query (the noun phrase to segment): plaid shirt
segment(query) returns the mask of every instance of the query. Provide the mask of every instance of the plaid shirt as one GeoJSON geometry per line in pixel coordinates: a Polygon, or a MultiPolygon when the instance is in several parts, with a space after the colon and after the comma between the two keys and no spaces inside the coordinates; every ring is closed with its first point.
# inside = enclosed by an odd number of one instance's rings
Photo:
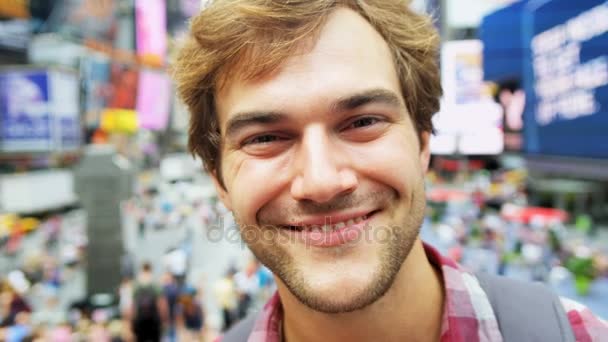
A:
{"type": "MultiPolygon", "coordinates": [[[[445,305],[441,333],[441,342],[479,342],[486,341],[497,342],[503,340],[499,330],[497,321],[487,295],[482,289],[475,276],[450,259],[441,255],[433,248],[425,244],[425,249],[427,256],[432,263],[442,268],[445,290],[445,305]]],[[[589,309],[574,301],[562,298],[561,300],[567,314],[577,341],[582,342],[595,342],[608,341],[608,323],[593,315],[589,309]]],[[[282,308],[279,296],[276,292],[265,305],[256,322],[248,340],[250,342],[277,342],[281,341],[280,332],[280,326],[282,318],[282,308]]]]}

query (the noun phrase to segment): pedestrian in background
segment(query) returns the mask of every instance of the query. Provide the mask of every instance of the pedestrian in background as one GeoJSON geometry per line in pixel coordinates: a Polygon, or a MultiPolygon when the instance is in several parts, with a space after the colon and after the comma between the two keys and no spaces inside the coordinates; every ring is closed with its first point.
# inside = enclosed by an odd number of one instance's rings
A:
{"type": "Polygon", "coordinates": [[[165,317],[166,307],[159,288],[155,283],[153,277],[151,263],[145,262],[142,266],[141,271],[138,277],[133,294],[131,327],[137,342],[159,342],[161,338],[163,319],[165,317]]]}
{"type": "Polygon", "coordinates": [[[162,294],[167,305],[167,322],[165,335],[169,342],[173,342],[177,340],[176,323],[176,314],[179,297],[181,290],[181,286],[177,282],[175,278],[171,272],[164,272],[161,282],[162,290],[162,294]]]}
{"type": "Polygon", "coordinates": [[[222,333],[232,326],[237,317],[237,298],[236,287],[234,281],[234,277],[236,273],[236,269],[234,267],[230,267],[222,278],[215,283],[214,290],[216,299],[221,309],[222,315],[222,333]]]}
{"type": "Polygon", "coordinates": [[[180,294],[178,304],[176,310],[176,319],[177,317],[179,336],[180,336],[179,341],[202,341],[204,334],[204,312],[197,291],[192,287],[184,287],[182,293],[180,294]]]}

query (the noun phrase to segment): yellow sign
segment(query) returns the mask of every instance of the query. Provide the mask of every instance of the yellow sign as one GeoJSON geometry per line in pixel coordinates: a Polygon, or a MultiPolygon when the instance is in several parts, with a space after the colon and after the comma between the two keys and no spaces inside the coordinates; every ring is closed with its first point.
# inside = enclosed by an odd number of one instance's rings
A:
{"type": "Polygon", "coordinates": [[[24,232],[28,232],[33,230],[37,228],[40,224],[41,223],[37,219],[28,217],[29,218],[24,218],[20,220],[20,224],[21,228],[24,232]]]}
{"type": "Polygon", "coordinates": [[[131,134],[137,132],[138,126],[137,114],[135,110],[124,109],[120,109],[108,108],[110,109],[105,109],[102,113],[100,124],[100,128],[104,131],[110,133],[127,133],[131,134]]]}

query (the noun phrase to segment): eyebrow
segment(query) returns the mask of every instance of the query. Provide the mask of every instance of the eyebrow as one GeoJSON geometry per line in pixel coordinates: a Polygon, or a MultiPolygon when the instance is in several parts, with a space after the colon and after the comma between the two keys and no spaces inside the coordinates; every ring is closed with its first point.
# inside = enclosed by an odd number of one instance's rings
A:
{"type": "Polygon", "coordinates": [[[401,107],[401,102],[399,97],[394,92],[381,88],[364,91],[360,93],[349,95],[343,98],[338,99],[331,107],[333,112],[340,112],[353,110],[365,105],[375,103],[385,104],[394,107],[401,107]]]}
{"type": "MultiPolygon", "coordinates": [[[[394,92],[384,89],[379,88],[364,91],[360,93],[352,94],[338,99],[330,105],[331,112],[341,112],[350,111],[369,104],[378,103],[387,105],[398,108],[402,103],[399,97],[394,92]]],[[[226,138],[235,135],[240,130],[250,125],[263,124],[275,124],[287,120],[288,116],[286,113],[275,111],[253,111],[249,112],[237,113],[229,119],[226,125],[226,138]]]]}
{"type": "Polygon", "coordinates": [[[226,129],[226,136],[229,137],[236,134],[240,130],[246,127],[251,125],[262,124],[275,124],[280,122],[286,120],[287,116],[285,113],[268,111],[269,112],[261,111],[254,111],[250,112],[239,113],[235,115],[227,122],[226,129]]]}

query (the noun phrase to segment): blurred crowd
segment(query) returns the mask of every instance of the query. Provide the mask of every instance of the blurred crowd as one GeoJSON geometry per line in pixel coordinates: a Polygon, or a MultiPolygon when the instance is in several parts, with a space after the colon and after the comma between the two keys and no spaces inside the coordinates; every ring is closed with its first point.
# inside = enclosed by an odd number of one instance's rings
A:
{"type": "Polygon", "coordinates": [[[2,230],[7,232],[0,259],[3,275],[0,279],[0,341],[19,341],[34,340],[39,337],[44,340],[63,341],[57,337],[73,322],[73,318],[66,308],[74,298],[70,294],[78,296],[78,291],[73,290],[82,274],[84,253],[87,243],[84,227],[84,219],[82,211],[72,211],[62,214],[51,214],[38,218],[21,218],[14,215],[6,215],[0,219],[2,230]]]}
{"type": "Polygon", "coordinates": [[[122,281],[115,294],[98,294],[87,298],[83,291],[84,285],[86,237],[86,218],[81,210],[36,219],[4,216],[0,220],[3,230],[9,232],[0,242],[0,259],[4,276],[0,280],[0,341],[187,341],[210,340],[252,311],[257,311],[275,290],[274,281],[271,272],[253,258],[248,261],[236,260],[226,269],[223,277],[209,285],[204,278],[194,281],[188,277],[192,267],[193,229],[205,229],[226,217],[227,210],[214,198],[191,197],[188,192],[193,183],[176,183],[172,184],[158,184],[140,189],[134,197],[124,203],[123,213],[134,220],[138,243],[145,243],[146,236],[161,230],[171,230],[181,235],[179,242],[166,250],[160,260],[140,260],[130,252],[124,254],[121,269],[122,281]],[[220,312],[214,314],[222,321],[212,325],[207,323],[206,300],[213,300],[220,312]],[[204,294],[205,288],[212,289],[213,293],[204,294]]]}
{"type": "Polygon", "coordinates": [[[256,260],[252,258],[242,270],[231,266],[223,277],[214,284],[213,295],[221,310],[222,323],[219,332],[206,324],[204,284],[194,287],[186,281],[183,273],[167,264],[166,271],[159,279],[155,278],[151,263],[144,262],[138,275],[135,279],[126,278],[120,288],[120,315],[123,327],[129,327],[124,332],[122,340],[179,341],[193,341],[210,340],[219,333],[224,331],[252,311],[258,310],[274,291],[274,283],[271,273],[256,260]]]}
{"type": "MultiPolygon", "coordinates": [[[[86,237],[84,212],[78,210],[35,218],[27,218],[7,215],[1,216],[0,263],[3,275],[0,279],[0,341],[186,341],[211,340],[253,311],[259,310],[276,289],[272,273],[252,256],[249,260],[233,260],[219,279],[190,279],[192,268],[194,229],[206,229],[231,216],[215,196],[201,197],[190,182],[151,182],[152,186],[141,187],[123,207],[123,213],[133,220],[137,243],[147,243],[146,235],[170,229],[180,241],[165,250],[161,259],[144,260],[126,252],[121,270],[122,282],[114,295],[96,295],[89,298],[73,289],[84,281],[86,237]],[[212,314],[221,320],[212,324],[209,319],[212,314]],[[209,307],[219,310],[210,314],[209,307]]],[[[431,171],[427,179],[428,210],[421,238],[474,272],[496,273],[522,279],[547,282],[562,295],[583,302],[604,318],[608,309],[608,235],[587,215],[570,215],[565,210],[533,207],[526,195],[525,172],[509,170],[496,172],[479,171],[453,176],[431,171]]]]}
{"type": "Polygon", "coordinates": [[[243,269],[239,271],[234,267],[230,267],[226,272],[225,276],[214,284],[214,292],[221,309],[223,322],[222,323],[221,331],[225,331],[252,311],[259,310],[263,304],[267,301],[274,292],[276,288],[272,274],[268,269],[256,260],[252,259],[243,269]]]}
{"type": "Polygon", "coordinates": [[[573,215],[564,210],[531,205],[526,195],[525,172],[505,170],[491,173],[484,171],[470,173],[466,178],[448,181],[438,173],[431,173],[428,178],[427,188],[428,208],[427,219],[422,231],[422,238],[436,247],[444,254],[457,261],[472,271],[504,275],[528,281],[540,281],[548,284],[561,295],[582,302],[603,318],[608,314],[608,234],[587,214],[573,215]]]}

